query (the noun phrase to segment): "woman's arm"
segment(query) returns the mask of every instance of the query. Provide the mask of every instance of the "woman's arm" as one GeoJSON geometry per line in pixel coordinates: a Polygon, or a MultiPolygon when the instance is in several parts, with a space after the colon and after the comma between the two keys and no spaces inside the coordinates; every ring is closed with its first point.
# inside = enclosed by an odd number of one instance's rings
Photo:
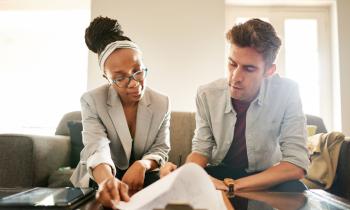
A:
{"type": "Polygon", "coordinates": [[[96,183],[99,184],[105,180],[105,179],[112,178],[114,177],[112,171],[111,167],[107,164],[103,163],[96,166],[96,167],[92,169],[92,174],[94,178],[96,183]]]}

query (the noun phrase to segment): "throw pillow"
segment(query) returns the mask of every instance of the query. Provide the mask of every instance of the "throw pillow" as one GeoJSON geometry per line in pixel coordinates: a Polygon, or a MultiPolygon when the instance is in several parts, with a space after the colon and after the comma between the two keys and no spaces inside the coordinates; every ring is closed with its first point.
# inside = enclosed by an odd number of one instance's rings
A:
{"type": "Polygon", "coordinates": [[[70,163],[70,167],[73,168],[75,168],[79,162],[80,160],[80,153],[84,146],[82,142],[82,135],[81,133],[83,128],[82,125],[81,121],[69,121],[68,123],[68,127],[70,132],[71,146],[70,163]]]}

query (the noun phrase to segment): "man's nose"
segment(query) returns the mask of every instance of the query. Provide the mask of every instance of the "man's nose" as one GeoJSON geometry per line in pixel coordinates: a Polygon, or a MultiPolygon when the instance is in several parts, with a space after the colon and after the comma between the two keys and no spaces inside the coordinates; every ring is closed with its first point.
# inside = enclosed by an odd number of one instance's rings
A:
{"type": "Polygon", "coordinates": [[[239,67],[238,67],[233,71],[231,79],[233,82],[242,82],[244,79],[243,70],[239,67]]]}

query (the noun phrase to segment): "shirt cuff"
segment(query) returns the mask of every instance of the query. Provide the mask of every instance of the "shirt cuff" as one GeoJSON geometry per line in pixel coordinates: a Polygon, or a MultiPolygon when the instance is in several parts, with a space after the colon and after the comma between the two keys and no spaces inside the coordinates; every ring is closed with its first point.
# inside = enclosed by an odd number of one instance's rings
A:
{"type": "Polygon", "coordinates": [[[111,167],[113,176],[117,175],[116,174],[116,169],[114,163],[110,157],[108,157],[104,154],[100,152],[97,152],[95,153],[87,159],[86,163],[87,165],[88,175],[89,173],[90,179],[91,179],[95,181],[93,176],[92,169],[99,165],[99,164],[103,163],[107,164],[111,167]]]}
{"type": "Polygon", "coordinates": [[[142,160],[152,160],[156,161],[159,167],[163,166],[165,164],[165,160],[159,155],[153,154],[148,154],[144,156],[143,155],[142,160]]]}

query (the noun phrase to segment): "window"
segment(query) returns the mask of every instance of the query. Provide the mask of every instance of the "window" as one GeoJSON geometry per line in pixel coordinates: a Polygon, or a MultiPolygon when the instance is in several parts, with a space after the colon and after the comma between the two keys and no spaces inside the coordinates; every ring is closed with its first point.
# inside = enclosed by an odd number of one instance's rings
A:
{"type": "Polygon", "coordinates": [[[228,6],[226,8],[226,30],[230,29],[235,23],[243,21],[253,17],[260,18],[269,22],[273,25],[282,41],[282,46],[276,61],[277,68],[277,72],[282,76],[290,78],[298,83],[304,111],[305,113],[319,116],[323,118],[328,129],[333,129],[333,121],[332,114],[333,110],[332,103],[332,75],[330,67],[331,60],[330,53],[330,41],[329,20],[330,16],[328,7],[269,7],[263,6],[259,7],[245,6],[228,6]]]}
{"type": "Polygon", "coordinates": [[[290,78],[299,83],[300,94],[303,102],[303,109],[309,114],[320,116],[320,82],[319,80],[321,72],[319,72],[319,61],[318,63],[319,56],[318,49],[317,19],[286,19],[284,24],[285,52],[285,73],[286,77],[290,78]]]}
{"type": "Polygon", "coordinates": [[[90,20],[90,13],[88,9],[32,10],[24,10],[0,10],[0,80],[1,107],[0,112],[0,132],[27,132],[36,131],[53,132],[64,113],[71,111],[80,110],[79,98],[86,89],[87,77],[88,50],[84,42],[84,32],[90,20]]]}

